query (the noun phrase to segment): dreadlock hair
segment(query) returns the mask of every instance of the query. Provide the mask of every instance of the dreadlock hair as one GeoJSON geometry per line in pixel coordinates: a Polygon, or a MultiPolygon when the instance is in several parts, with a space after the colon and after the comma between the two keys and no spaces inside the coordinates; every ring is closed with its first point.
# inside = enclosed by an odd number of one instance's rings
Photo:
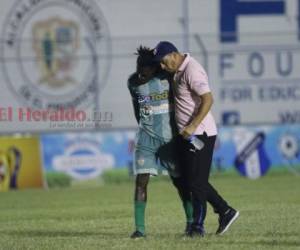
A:
{"type": "Polygon", "coordinates": [[[137,52],[135,53],[138,57],[137,58],[137,68],[146,67],[154,67],[159,65],[153,60],[154,57],[153,50],[148,47],[142,46],[142,45],[137,48],[137,52]]]}

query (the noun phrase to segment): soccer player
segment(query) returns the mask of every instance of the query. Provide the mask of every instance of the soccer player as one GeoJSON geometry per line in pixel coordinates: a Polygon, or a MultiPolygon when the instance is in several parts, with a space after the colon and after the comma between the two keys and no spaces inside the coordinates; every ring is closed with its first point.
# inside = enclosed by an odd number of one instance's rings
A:
{"type": "Polygon", "coordinates": [[[172,138],[177,134],[172,103],[172,98],[169,91],[170,85],[168,81],[168,76],[164,75],[159,72],[159,64],[153,62],[153,51],[149,48],[140,46],[137,51],[137,67],[136,72],[131,75],[128,81],[128,86],[132,99],[136,119],[139,125],[138,131],[136,137],[134,155],[134,173],[136,176],[135,187],[134,206],[135,224],[136,230],[131,236],[133,239],[145,237],[145,211],[147,200],[147,187],[150,175],[157,175],[163,172],[163,170],[168,171],[173,183],[177,189],[183,204],[187,221],[186,232],[188,232],[192,223],[192,207],[190,194],[185,184],[176,169],[176,162],[174,150],[174,144],[172,138]]]}
{"type": "Polygon", "coordinates": [[[158,44],[154,50],[155,60],[160,63],[161,68],[174,75],[172,86],[174,94],[175,114],[177,125],[180,131],[177,146],[181,164],[178,164],[182,171],[182,175],[188,184],[188,188],[192,195],[193,211],[193,222],[189,236],[205,236],[204,223],[206,215],[206,205],[207,201],[213,205],[214,209],[219,215],[219,226],[215,234],[221,235],[226,232],[230,226],[239,216],[239,212],[229,206],[226,202],[209,182],[209,176],[213,154],[213,150],[217,134],[217,129],[215,121],[210,110],[213,103],[213,98],[210,89],[207,74],[201,65],[192,57],[188,54],[180,53],[174,45],[167,41],[163,41],[158,44]],[[197,148],[196,144],[202,146],[197,148]]]}

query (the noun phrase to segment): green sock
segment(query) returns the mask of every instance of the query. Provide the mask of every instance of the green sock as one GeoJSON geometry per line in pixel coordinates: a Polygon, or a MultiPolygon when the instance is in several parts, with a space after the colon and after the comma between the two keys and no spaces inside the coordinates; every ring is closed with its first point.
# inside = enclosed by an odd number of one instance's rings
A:
{"type": "Polygon", "coordinates": [[[188,223],[192,223],[193,221],[193,209],[192,202],[187,200],[183,202],[184,212],[185,210],[186,219],[188,223]]]}
{"type": "Polygon", "coordinates": [[[136,230],[142,232],[140,233],[145,233],[145,212],[146,202],[140,201],[136,201],[134,202],[134,206],[135,222],[136,230]]]}

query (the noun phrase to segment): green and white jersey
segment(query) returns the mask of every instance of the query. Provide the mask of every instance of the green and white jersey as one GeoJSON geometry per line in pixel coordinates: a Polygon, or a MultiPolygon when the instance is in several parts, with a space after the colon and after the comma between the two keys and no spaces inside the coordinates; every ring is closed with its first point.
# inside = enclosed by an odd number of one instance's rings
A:
{"type": "Polygon", "coordinates": [[[138,79],[136,74],[133,74],[130,78],[128,82],[128,86],[133,100],[133,104],[135,108],[135,114],[139,124],[139,133],[146,133],[150,136],[164,141],[168,141],[175,136],[176,130],[175,120],[174,115],[173,99],[171,95],[170,86],[168,80],[155,77],[150,80],[144,84],[138,84],[138,79]]]}

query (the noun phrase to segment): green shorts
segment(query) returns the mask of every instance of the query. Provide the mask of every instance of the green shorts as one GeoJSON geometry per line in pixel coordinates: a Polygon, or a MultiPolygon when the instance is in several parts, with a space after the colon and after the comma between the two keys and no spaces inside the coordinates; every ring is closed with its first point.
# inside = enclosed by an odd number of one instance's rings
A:
{"type": "Polygon", "coordinates": [[[164,174],[168,174],[174,177],[179,177],[179,172],[177,166],[177,162],[175,150],[175,140],[165,141],[161,139],[151,136],[143,131],[139,131],[136,137],[136,141],[135,145],[133,171],[134,175],[141,174],[149,174],[153,175],[164,174]]]}

